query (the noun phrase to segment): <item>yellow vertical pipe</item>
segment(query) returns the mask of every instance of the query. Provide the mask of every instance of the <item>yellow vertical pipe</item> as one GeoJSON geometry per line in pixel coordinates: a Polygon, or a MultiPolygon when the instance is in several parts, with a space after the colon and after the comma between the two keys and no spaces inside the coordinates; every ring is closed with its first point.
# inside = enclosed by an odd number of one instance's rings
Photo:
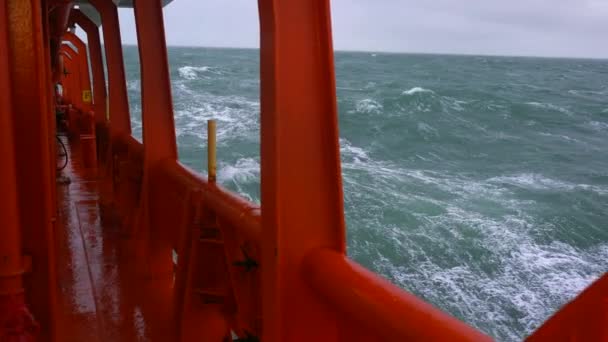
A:
{"type": "Polygon", "coordinates": [[[216,179],[216,120],[208,120],[208,179],[209,183],[215,183],[216,179]]]}

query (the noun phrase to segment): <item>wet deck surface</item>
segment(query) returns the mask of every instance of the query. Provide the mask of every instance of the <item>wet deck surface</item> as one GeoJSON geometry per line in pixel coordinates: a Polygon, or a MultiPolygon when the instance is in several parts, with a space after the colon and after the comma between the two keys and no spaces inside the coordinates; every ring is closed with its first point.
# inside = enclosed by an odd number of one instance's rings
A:
{"type": "Polygon", "coordinates": [[[59,330],[62,341],[172,341],[170,313],[170,303],[172,279],[146,279],[133,264],[133,257],[129,247],[130,241],[116,219],[112,219],[111,205],[101,203],[106,186],[98,180],[97,169],[85,169],[82,164],[78,146],[66,144],[70,156],[68,165],[60,174],[69,177],[70,184],[57,183],[57,196],[59,211],[55,236],[56,242],[59,313],[59,330]]]}

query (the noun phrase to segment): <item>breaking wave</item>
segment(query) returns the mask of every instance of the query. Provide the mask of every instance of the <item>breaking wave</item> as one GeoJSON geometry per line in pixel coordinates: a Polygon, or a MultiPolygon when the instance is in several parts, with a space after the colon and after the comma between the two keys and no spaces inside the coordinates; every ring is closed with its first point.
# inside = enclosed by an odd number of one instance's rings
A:
{"type": "Polygon", "coordinates": [[[434,95],[434,91],[432,91],[432,90],[420,87],[413,87],[413,88],[406,90],[402,92],[402,95],[413,95],[419,93],[433,93],[434,95]]]}

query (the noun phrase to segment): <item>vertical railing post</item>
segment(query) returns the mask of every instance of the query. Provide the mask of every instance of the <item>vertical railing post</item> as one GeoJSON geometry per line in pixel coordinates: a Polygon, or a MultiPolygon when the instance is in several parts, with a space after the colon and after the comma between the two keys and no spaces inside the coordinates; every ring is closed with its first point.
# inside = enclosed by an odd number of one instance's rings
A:
{"type": "Polygon", "coordinates": [[[134,7],[140,59],[141,77],[143,142],[144,146],[144,164],[142,189],[135,238],[143,241],[144,254],[146,259],[146,272],[150,275],[173,275],[172,248],[171,243],[158,235],[164,227],[157,227],[149,218],[149,200],[150,189],[153,185],[150,181],[151,170],[161,161],[166,159],[177,160],[177,152],[170,81],[161,0],[152,1],[135,0],[134,7]]]}
{"type": "Polygon", "coordinates": [[[97,153],[95,131],[95,118],[92,112],[92,102],[91,81],[89,71],[89,57],[86,46],[83,41],[72,32],[66,32],[62,38],[70,42],[78,49],[78,55],[80,91],[77,95],[81,106],[80,110],[81,114],[78,119],[78,130],[81,146],[83,161],[83,165],[88,168],[95,168],[97,165],[97,153]]]}
{"type": "MultiPolygon", "coordinates": [[[[101,162],[103,166],[107,166],[110,162],[104,159],[107,157],[108,137],[109,139],[107,122],[108,118],[107,99],[107,94],[100,40],[99,29],[90,19],[79,10],[73,8],[69,21],[70,25],[77,24],[86,32],[89,57],[91,67],[93,94],[93,108],[95,119],[95,143],[97,150],[97,160],[101,162]]],[[[102,167],[102,172],[106,169],[102,167]]]]}
{"type": "Polygon", "coordinates": [[[301,267],[303,258],[314,249],[329,248],[341,253],[345,252],[345,230],[339,148],[339,141],[329,0],[259,0],[261,47],[261,203],[263,231],[262,246],[263,332],[262,341],[297,341],[336,340],[339,333],[335,313],[329,310],[305,283],[301,267]]]}
{"type": "Polygon", "coordinates": [[[112,0],[90,0],[90,3],[97,9],[101,16],[108,78],[109,106],[109,114],[112,133],[131,134],[130,115],[126,84],[120,29],[119,24],[117,7],[112,0]]]}
{"type": "Polygon", "coordinates": [[[71,57],[71,68],[68,68],[69,74],[67,78],[71,80],[70,83],[71,87],[72,87],[71,100],[75,108],[82,110],[83,108],[83,103],[81,93],[83,88],[81,76],[81,68],[82,70],[80,52],[73,49],[70,45],[66,44],[62,44],[61,49],[67,52],[71,57]]]}
{"type": "Polygon", "coordinates": [[[70,42],[78,49],[77,54],[77,60],[79,67],[79,80],[81,91],[79,95],[82,108],[78,108],[84,112],[92,111],[91,81],[89,71],[89,58],[86,46],[83,41],[74,34],[70,32],[66,32],[63,39],[70,42]],[[85,97],[86,93],[90,94],[87,100],[85,97]]]}
{"type": "Polygon", "coordinates": [[[3,2],[0,6],[0,153],[3,162],[0,168],[0,188],[2,192],[0,199],[0,339],[4,339],[6,320],[15,314],[14,303],[18,306],[24,304],[22,275],[24,268],[22,257],[21,235],[19,220],[16,166],[15,153],[13,138],[13,110],[11,104],[11,91],[8,41],[7,12],[6,6],[3,2]]]}
{"type": "Polygon", "coordinates": [[[208,154],[207,152],[208,160],[208,180],[211,184],[216,182],[216,168],[217,170],[216,163],[216,120],[208,120],[208,129],[207,133],[208,139],[208,154]]]}
{"type": "Polygon", "coordinates": [[[72,58],[70,54],[63,48],[61,48],[59,54],[62,58],[63,62],[62,65],[63,69],[61,72],[61,79],[63,90],[63,99],[71,104],[73,103],[72,99],[72,95],[70,92],[72,78],[68,78],[66,71],[70,71],[72,68],[72,58]]]}
{"type": "Polygon", "coordinates": [[[35,316],[39,320],[42,330],[42,335],[49,339],[53,336],[56,307],[56,285],[53,231],[52,192],[51,188],[54,184],[53,173],[50,169],[54,156],[50,156],[48,144],[53,136],[51,131],[52,125],[48,123],[52,109],[47,98],[50,92],[51,79],[44,54],[48,53],[43,42],[43,33],[45,29],[42,19],[46,12],[42,10],[40,0],[10,0],[1,4],[8,7],[7,25],[8,29],[8,49],[0,48],[1,51],[8,51],[9,56],[13,126],[8,128],[20,133],[12,137],[19,148],[15,158],[18,171],[17,178],[19,221],[23,238],[21,252],[31,256],[34,271],[25,280],[25,295],[35,316]]]}
{"type": "Polygon", "coordinates": [[[93,99],[96,124],[105,124],[107,118],[106,99],[107,95],[105,80],[105,76],[103,68],[103,61],[102,57],[99,30],[95,24],[79,10],[72,10],[70,21],[72,23],[78,24],[87,34],[87,43],[91,66],[91,70],[93,78],[93,99]]]}
{"type": "Polygon", "coordinates": [[[73,48],[66,44],[62,44],[59,51],[66,53],[71,57],[66,60],[65,66],[67,73],[64,78],[68,87],[68,98],[72,107],[69,108],[67,112],[68,131],[71,138],[77,137],[79,133],[79,117],[77,109],[82,110],[82,105],[80,75],[80,58],[77,52],[73,48]]]}

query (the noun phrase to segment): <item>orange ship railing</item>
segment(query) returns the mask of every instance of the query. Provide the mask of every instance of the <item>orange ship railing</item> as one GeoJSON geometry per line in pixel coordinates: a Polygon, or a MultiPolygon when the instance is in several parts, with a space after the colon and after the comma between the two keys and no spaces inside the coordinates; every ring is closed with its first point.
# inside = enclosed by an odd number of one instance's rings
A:
{"type": "MultiPolygon", "coordinates": [[[[0,45],[0,95],[3,115],[0,122],[0,150],[8,166],[0,169],[0,184],[9,191],[0,204],[1,235],[0,254],[10,256],[11,264],[0,264],[0,320],[9,300],[29,304],[42,329],[40,336],[44,339],[64,340],[53,321],[57,307],[51,285],[55,283],[53,251],[54,182],[54,106],[49,85],[61,80],[64,86],[63,105],[67,105],[70,134],[80,139],[91,164],[99,162],[100,177],[111,189],[101,201],[112,203],[143,276],[175,274],[172,317],[179,341],[223,341],[233,332],[244,341],[376,341],[399,340],[483,341],[491,338],[374,274],[346,257],[344,212],[339,150],[337,113],[329,5],[327,0],[260,0],[261,114],[261,175],[262,209],[182,165],[178,160],[161,1],[134,0],[141,68],[143,144],[132,138],[117,10],[112,0],[89,0],[101,15],[108,80],[109,102],[107,108],[99,30],[84,13],[65,5],[65,1],[9,0],[6,8],[0,7],[0,43],[10,46],[10,54],[0,45]],[[77,23],[86,31],[90,55],[88,59],[83,43],[66,28],[77,23]],[[32,257],[32,273],[21,286],[24,254],[32,257]],[[16,146],[21,146],[17,157],[8,152],[16,146]],[[90,59],[93,81],[87,78],[90,59]],[[78,51],[63,43],[70,40],[78,51]],[[17,180],[15,187],[5,180],[17,180]]],[[[606,318],[606,309],[596,301],[606,300],[606,276],[531,337],[534,341],[573,337],[606,338],[605,319],[582,321],[574,313],[590,312],[606,318]]],[[[37,334],[32,323],[29,336],[37,334]]]]}

